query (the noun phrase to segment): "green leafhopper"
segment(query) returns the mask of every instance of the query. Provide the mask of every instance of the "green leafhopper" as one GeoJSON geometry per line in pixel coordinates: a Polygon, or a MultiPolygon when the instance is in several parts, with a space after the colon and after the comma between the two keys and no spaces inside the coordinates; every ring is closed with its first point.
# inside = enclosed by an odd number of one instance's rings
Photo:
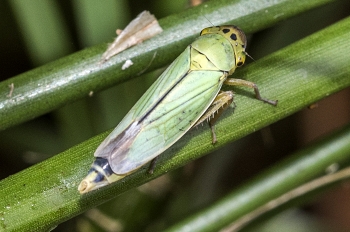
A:
{"type": "Polygon", "coordinates": [[[139,100],[119,124],[98,147],[94,154],[96,158],[87,176],[83,179],[78,188],[80,193],[85,193],[117,181],[133,172],[148,162],[154,159],[178,140],[189,130],[204,121],[208,119],[212,132],[214,144],[216,140],[214,130],[214,124],[220,114],[233,100],[233,91],[224,92],[220,91],[222,84],[246,86],[254,89],[257,99],[275,106],[278,102],[262,98],[255,83],[239,79],[228,78],[236,69],[244,64],[246,56],[246,37],[242,30],[235,26],[229,25],[227,26],[216,26],[203,29],[199,37],[183,51],[153,84],[139,100]]]}

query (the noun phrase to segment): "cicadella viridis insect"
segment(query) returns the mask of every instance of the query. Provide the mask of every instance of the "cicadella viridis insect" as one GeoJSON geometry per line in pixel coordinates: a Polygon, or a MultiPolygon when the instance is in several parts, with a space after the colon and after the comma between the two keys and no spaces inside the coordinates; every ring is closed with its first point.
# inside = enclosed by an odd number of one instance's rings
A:
{"type": "Polygon", "coordinates": [[[223,84],[248,87],[254,89],[256,98],[271,105],[277,105],[277,101],[270,100],[262,98],[255,83],[240,79],[228,78],[236,69],[244,64],[247,55],[245,51],[247,43],[245,33],[236,26],[227,25],[209,27],[202,30],[199,37],[182,52],[137,102],[118,125],[99,146],[93,155],[96,157],[87,176],[83,179],[78,188],[80,193],[85,193],[117,181],[128,175],[155,158],[181,138],[187,131],[208,119],[212,131],[213,143],[217,142],[214,130],[214,124],[221,112],[233,102],[233,91],[220,91],[223,84]]]}

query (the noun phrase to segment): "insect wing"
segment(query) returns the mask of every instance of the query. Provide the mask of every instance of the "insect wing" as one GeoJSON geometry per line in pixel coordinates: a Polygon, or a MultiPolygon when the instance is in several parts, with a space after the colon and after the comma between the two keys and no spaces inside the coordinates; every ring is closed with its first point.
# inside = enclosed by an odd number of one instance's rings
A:
{"type": "Polygon", "coordinates": [[[95,153],[95,157],[106,157],[110,154],[107,152],[102,152],[100,148],[106,147],[110,143],[109,140],[113,140],[120,134],[135,121],[139,121],[154,108],[165,95],[174,87],[183,76],[185,76],[189,69],[190,64],[189,53],[189,49],[187,49],[177,58],[173,62],[162,74],[152,85],[131,109],[115,129],[111,133],[99,147],[95,153]]]}
{"type": "MultiPolygon", "coordinates": [[[[190,50],[188,47],[163,73],[152,85],[127,114],[114,130],[107,137],[100,145],[95,152],[94,156],[97,157],[107,158],[116,152],[119,154],[118,148],[122,142],[129,141],[139,132],[138,129],[141,124],[138,124],[145,116],[150,113],[167,93],[178,83],[180,79],[184,77],[188,71],[190,66],[190,50]],[[136,125],[140,125],[137,128],[136,125]]],[[[125,154],[120,156],[127,155],[125,154]]]]}
{"type": "Polygon", "coordinates": [[[125,157],[118,157],[114,153],[109,157],[111,168],[119,173],[127,173],[143,165],[157,156],[173,144],[180,138],[190,129],[209,106],[223,83],[217,80],[223,79],[223,72],[219,71],[194,71],[187,74],[185,78],[161,101],[143,121],[141,130],[135,137],[128,153],[122,155],[125,157]],[[185,88],[186,92],[182,92],[185,88]]]}

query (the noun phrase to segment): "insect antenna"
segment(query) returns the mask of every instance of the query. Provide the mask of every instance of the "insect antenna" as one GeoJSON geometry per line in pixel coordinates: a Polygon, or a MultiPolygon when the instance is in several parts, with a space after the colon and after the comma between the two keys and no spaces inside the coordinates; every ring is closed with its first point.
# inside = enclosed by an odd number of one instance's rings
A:
{"type": "Polygon", "coordinates": [[[214,28],[215,25],[204,15],[203,16],[214,28]]]}
{"type": "Polygon", "coordinates": [[[253,57],[249,55],[245,50],[244,52],[245,54],[254,61],[255,61],[253,57]]]}

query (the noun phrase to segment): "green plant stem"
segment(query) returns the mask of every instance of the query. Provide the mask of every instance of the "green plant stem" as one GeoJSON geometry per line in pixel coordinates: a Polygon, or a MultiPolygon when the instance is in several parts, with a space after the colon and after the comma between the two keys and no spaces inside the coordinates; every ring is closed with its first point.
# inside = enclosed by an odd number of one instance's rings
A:
{"type": "MultiPolygon", "coordinates": [[[[327,174],[325,170],[333,164],[340,164],[348,163],[350,156],[350,125],[340,131],[310,147],[296,153],[286,160],[277,164],[248,183],[236,190],[208,208],[203,210],[199,213],[167,229],[168,232],[174,231],[179,232],[192,231],[190,232],[201,231],[218,231],[229,224],[232,223],[261,206],[269,206],[271,210],[275,210],[272,205],[263,205],[269,203],[276,198],[321,175],[327,174]]],[[[283,205],[278,205],[279,209],[275,213],[281,211],[283,205]]],[[[232,225],[231,229],[237,226],[237,230],[241,225],[232,225]]],[[[349,174],[341,179],[350,179],[349,174]]]]}
{"type": "Polygon", "coordinates": [[[198,7],[189,9],[179,14],[167,17],[159,21],[165,31],[154,38],[124,52],[102,65],[98,65],[102,54],[106,48],[107,44],[101,44],[81,51],[4,81],[0,83],[0,131],[12,126],[27,121],[82,97],[87,97],[91,91],[96,92],[137,76],[147,68],[147,72],[163,66],[170,62],[196,37],[203,28],[212,24],[217,25],[229,24],[233,23],[239,25],[247,34],[267,27],[287,18],[332,1],[328,0],[312,0],[308,1],[298,0],[289,0],[263,1],[257,0],[247,1],[243,0],[235,1],[218,0],[208,2],[198,7]],[[124,71],[120,68],[127,59],[131,59],[135,65],[124,71]],[[12,96],[8,97],[11,84],[15,85],[12,96]],[[149,63],[156,51],[157,55],[149,67],[149,63]]]}
{"type": "MultiPolygon", "coordinates": [[[[235,100],[237,107],[233,114],[225,114],[216,127],[218,142],[214,147],[211,143],[210,131],[205,126],[191,131],[160,156],[153,175],[147,174],[148,164],[131,175],[114,184],[82,196],[77,191],[78,184],[86,174],[94,158],[92,154],[100,142],[104,139],[108,132],[99,135],[51,158],[5,179],[0,182],[0,229],[6,229],[10,231],[47,230],[68,219],[108,200],[127,190],[140,185],[165,173],[175,169],[224,145],[285,117],[333,93],[350,86],[350,56],[350,45],[347,40],[350,36],[350,18],[348,18],[281,50],[238,70],[234,77],[244,77],[257,83],[263,96],[272,99],[279,99],[279,105],[275,107],[263,103],[254,99],[253,93],[238,88],[235,100]]],[[[342,163],[343,159],[334,158],[332,161],[342,163]]]]}

